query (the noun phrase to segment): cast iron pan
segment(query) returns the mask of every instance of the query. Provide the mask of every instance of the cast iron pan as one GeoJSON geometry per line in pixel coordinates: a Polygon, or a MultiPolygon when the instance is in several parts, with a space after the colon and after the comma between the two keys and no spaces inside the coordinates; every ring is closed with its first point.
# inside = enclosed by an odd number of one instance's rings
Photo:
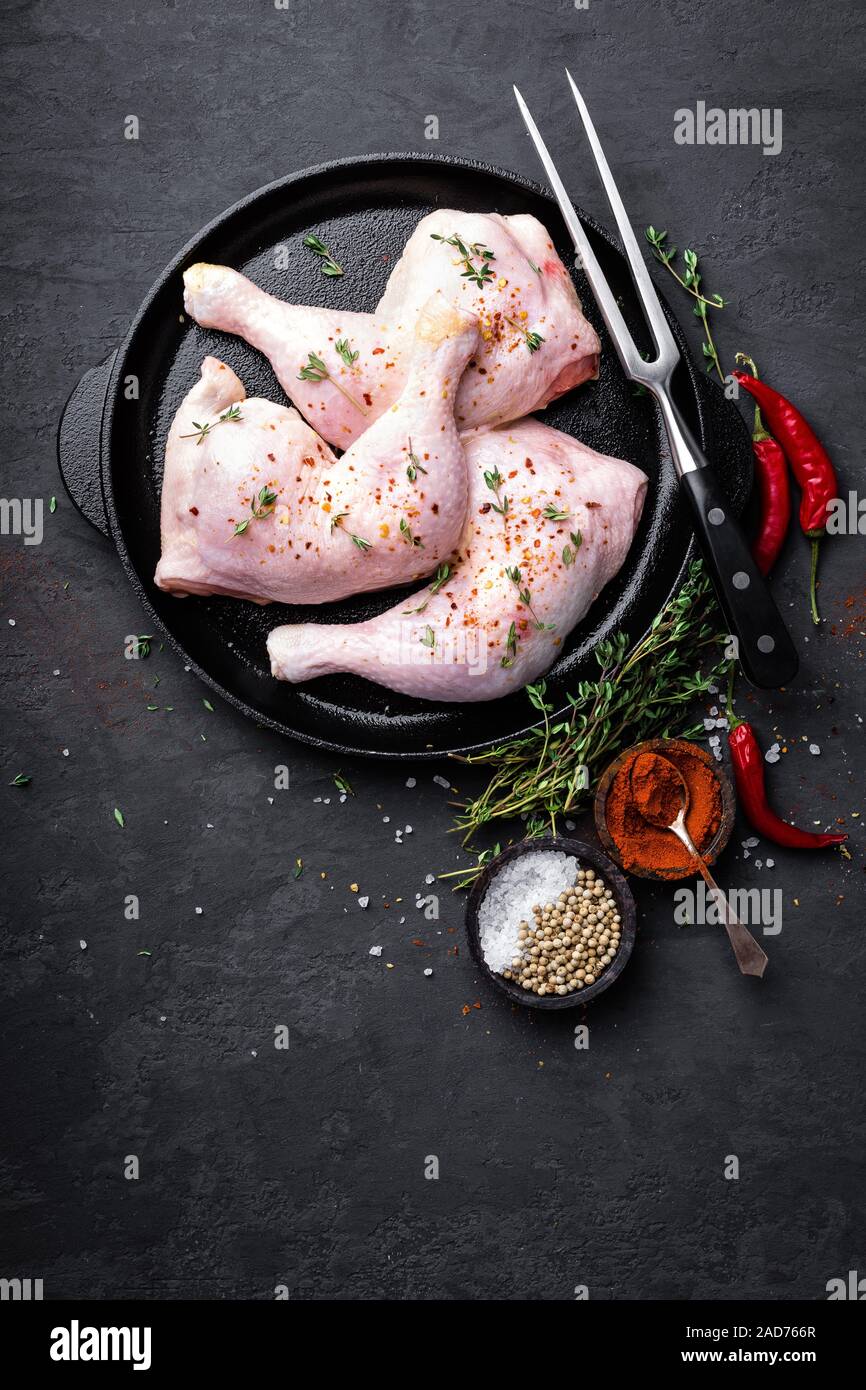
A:
{"type": "MultiPolygon", "coordinates": [[[[197,674],[246,717],[315,746],[377,757],[429,757],[486,746],[531,725],[532,711],[523,693],[483,704],[451,705],[408,698],[353,676],[332,676],[295,687],[271,678],[264,640],[271,628],[287,621],[358,621],[383,611],[411,589],[362,595],[320,608],[253,604],[225,598],[173,598],[154,587],[153,575],[160,551],[159,506],[164,446],[171,419],[209,352],[228,362],[250,394],[286,401],[268,362],[239,339],[201,328],[182,314],[182,272],[195,261],[227,263],[285,300],[371,311],[418,220],[434,207],[533,214],[547,226],[566,265],[574,255],[555,203],[539,186],[520,176],[467,160],[414,154],[363,157],[309,169],[260,189],[221,215],[188,244],[159,277],[116,353],[81,378],[64,410],[57,441],[63,481],[83,515],[111,539],[148,615],[145,626],[167,638],[197,674]],[[327,243],[347,272],[341,279],[326,279],[301,240],[312,229],[327,243]]],[[[691,551],[692,527],[672,469],[660,419],[650,397],[637,395],[622,373],[583,275],[574,277],[586,314],[602,337],[601,378],[559,400],[540,417],[601,451],[630,460],[648,473],[651,482],[640,528],[624,568],[575,630],[546,680],[555,703],[594,669],[594,645],[621,627],[637,638],[680,582],[691,551]]],[[[738,411],[693,363],[676,319],[666,310],[683,357],[674,391],[686,418],[716,467],[735,507],[740,511],[751,487],[751,447],[738,411]]],[[[612,237],[584,213],[580,215],[639,347],[651,348],[622,255],[612,237]]]]}

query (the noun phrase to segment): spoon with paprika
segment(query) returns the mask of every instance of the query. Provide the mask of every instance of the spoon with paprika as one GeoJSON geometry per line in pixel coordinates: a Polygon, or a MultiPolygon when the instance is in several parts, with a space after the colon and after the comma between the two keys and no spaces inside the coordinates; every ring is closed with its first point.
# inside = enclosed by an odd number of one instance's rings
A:
{"type": "Polygon", "coordinates": [[[635,805],[648,824],[667,829],[676,835],[692,857],[710,892],[725,927],[741,973],[762,977],[768,962],[767,956],[752,935],[737,917],[697,850],[685,825],[685,818],[689,803],[689,788],[679,768],[666,758],[656,752],[645,752],[636,757],[631,769],[631,784],[635,805]]]}

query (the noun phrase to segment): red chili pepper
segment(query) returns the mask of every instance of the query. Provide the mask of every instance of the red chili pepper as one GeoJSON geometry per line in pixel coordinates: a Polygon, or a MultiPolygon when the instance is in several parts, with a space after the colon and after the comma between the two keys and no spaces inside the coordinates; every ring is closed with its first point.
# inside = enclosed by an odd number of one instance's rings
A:
{"type": "Polygon", "coordinates": [[[755,830],[766,838],[784,847],[803,849],[820,849],[840,844],[847,840],[847,834],[828,834],[803,831],[778,817],[766,801],[764,760],[752,727],[747,722],[740,722],[729,731],[728,740],[740,803],[747,818],[755,830]]]}
{"type": "Polygon", "coordinates": [[[829,456],[812,429],[796,407],[767,385],[742,371],[734,371],[734,378],[755,398],[774,435],[783,449],[802,491],[799,515],[801,527],[812,543],[810,578],[810,594],[813,622],[817,625],[820,621],[817,608],[816,585],[819,539],[824,535],[830,504],[838,496],[838,485],[834,468],[829,456]]]}
{"type": "Polygon", "coordinates": [[[753,447],[761,508],[761,519],[758,533],[752,544],[752,555],[762,575],[766,576],[775,564],[789,528],[791,505],[787,462],[781,446],[768,432],[761,437],[756,432],[753,436],[753,447]]]}
{"type": "MultiPolygon", "coordinates": [[[[791,510],[788,468],[784,452],[778,442],[769,434],[763,423],[759,407],[756,402],[752,437],[761,511],[758,533],[752,545],[752,555],[762,575],[767,576],[775,563],[788,531],[791,510]]],[[[757,380],[758,374],[754,360],[738,352],[737,359],[749,365],[757,380]]]]}

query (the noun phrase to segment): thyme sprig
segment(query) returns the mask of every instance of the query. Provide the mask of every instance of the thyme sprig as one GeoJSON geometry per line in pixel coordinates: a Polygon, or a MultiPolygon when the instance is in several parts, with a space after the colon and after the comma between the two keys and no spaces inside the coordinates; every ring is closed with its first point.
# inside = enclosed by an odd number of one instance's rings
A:
{"type": "Polygon", "coordinates": [[[709,324],[709,312],[727,307],[727,302],[718,294],[707,296],[701,288],[702,278],[698,268],[698,257],[695,251],[687,248],[683,252],[683,270],[682,276],[674,266],[678,247],[667,245],[667,231],[657,231],[653,226],[645,228],[645,236],[653,250],[654,257],[670,272],[673,278],[696,300],[693,311],[701,322],[705,336],[702,346],[707,371],[716,371],[723,384],[725,379],[718,353],[709,324]]]}
{"type": "Polygon", "coordinates": [[[527,348],[531,355],[538,351],[541,346],[546,340],[540,333],[526,329],[524,326],[514,319],[506,315],[505,318],[507,322],[523,335],[527,348]]]}
{"type": "Polygon", "coordinates": [[[265,485],[260,490],[257,496],[251,501],[251,515],[235,525],[232,535],[234,537],[245,533],[252,521],[262,519],[272,514],[278,496],[277,492],[265,485]]]}
{"type": "Polygon", "coordinates": [[[559,521],[568,519],[570,513],[559,508],[553,503],[548,503],[544,508],[542,514],[546,520],[559,521]]]}
{"type": "Polygon", "coordinates": [[[204,440],[217,425],[223,423],[236,422],[243,419],[239,405],[233,405],[213,422],[207,423],[192,422],[194,426],[194,432],[182,435],[179,438],[195,438],[197,445],[201,445],[204,440]]]}
{"type": "Polygon", "coordinates": [[[514,621],[511,621],[506,639],[506,653],[501,659],[500,663],[503,668],[507,668],[512,665],[517,651],[518,637],[516,629],[516,625],[514,621]]]}
{"type": "Polygon", "coordinates": [[[446,562],[438,566],[436,575],[434,580],[430,587],[430,595],[432,596],[438,593],[442,586],[447,582],[451,575],[451,566],[446,562]]]}
{"type": "Polygon", "coordinates": [[[462,262],[466,268],[462,273],[462,278],[468,278],[481,288],[493,278],[493,272],[490,267],[490,262],[496,259],[494,253],[480,243],[467,244],[455,233],[448,237],[430,233],[432,239],[451,246],[458,250],[462,262]],[[480,267],[475,265],[474,261],[481,261],[480,267]]]}
{"type": "Polygon", "coordinates": [[[519,600],[529,612],[532,618],[535,628],[539,631],[554,629],[555,624],[546,624],[539,619],[532,606],[532,596],[530,590],[525,587],[521,587],[523,583],[521,571],[517,566],[506,568],[505,574],[517,588],[519,600]]]}
{"type": "Polygon", "coordinates": [[[563,548],[562,555],[562,559],[563,565],[567,568],[571,566],[575,561],[577,552],[580,548],[583,540],[581,531],[570,532],[571,545],[567,545],[563,548]]]}
{"type": "Polygon", "coordinates": [[[331,278],[342,276],[344,272],[342,266],[337,263],[327,246],[314,234],[308,234],[303,239],[303,245],[312,251],[322,259],[320,268],[324,276],[331,278]]]}
{"type": "Polygon", "coordinates": [[[452,575],[451,566],[446,562],[438,566],[435,578],[429,588],[428,595],[417,607],[403,610],[405,614],[409,615],[422,613],[426,610],[430,597],[435,596],[452,575]]]}
{"type": "Polygon", "coordinates": [[[455,757],[460,762],[493,770],[485,790],[461,805],[453,829],[476,860],[472,865],[440,877],[457,879],[455,887],[469,887],[487,861],[500,850],[498,845],[478,851],[472,843],[481,829],[526,815],[525,835],[534,836],[557,831],[558,822],[592,794],[596,780],[612,758],[627,745],[652,737],[695,737],[704,731],[702,723],[687,725],[687,709],[725,670],[723,621],[701,561],[695,561],[685,584],[657,615],[648,632],[633,645],[622,631],[596,648],[599,676],[579,684],[562,717],[556,717],[543,680],[526,687],[527,697],[541,719],[527,732],[481,753],[455,757]]]}
{"type": "Polygon", "coordinates": [[[411,436],[408,440],[408,457],[409,461],[406,470],[407,476],[410,482],[415,482],[419,472],[426,475],[428,471],[421,463],[420,459],[413,449],[411,436]]]}
{"type": "MultiPolygon", "coordinates": [[[[372,543],[357,534],[350,532],[346,532],[353,544],[363,553],[367,553],[372,547],[372,543]]],[[[330,525],[331,534],[336,528],[345,529],[342,525],[343,519],[349,515],[348,511],[343,511],[331,518],[330,525]]]]}
{"type": "Polygon", "coordinates": [[[405,517],[401,517],[399,524],[399,531],[402,539],[412,547],[425,548],[420,536],[415,536],[412,531],[409,523],[405,517]]]}
{"type": "Polygon", "coordinates": [[[359,412],[366,416],[368,413],[365,407],[356,400],[341,384],[337,379],[332,376],[322,358],[310,350],[307,362],[298,375],[299,380],[319,383],[325,380],[329,380],[359,412]]]}
{"type": "Polygon", "coordinates": [[[494,494],[496,498],[496,502],[492,504],[494,510],[503,516],[508,514],[510,504],[508,497],[501,497],[501,488],[505,482],[497,467],[493,470],[485,471],[483,475],[485,483],[494,494]]]}

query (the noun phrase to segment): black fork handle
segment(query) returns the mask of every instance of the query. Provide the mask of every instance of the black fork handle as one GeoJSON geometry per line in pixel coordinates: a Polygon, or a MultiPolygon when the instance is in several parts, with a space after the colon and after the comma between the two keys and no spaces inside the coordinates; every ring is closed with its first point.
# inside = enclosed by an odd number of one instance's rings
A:
{"type": "Polygon", "coordinates": [[[712,467],[705,460],[703,465],[681,475],[681,485],[693,509],[695,531],[730,633],[737,641],[737,653],[743,672],[751,683],[760,688],[776,688],[787,684],[796,674],[799,664],[797,652],[767,585],[754,560],[744,533],[712,467]]]}

